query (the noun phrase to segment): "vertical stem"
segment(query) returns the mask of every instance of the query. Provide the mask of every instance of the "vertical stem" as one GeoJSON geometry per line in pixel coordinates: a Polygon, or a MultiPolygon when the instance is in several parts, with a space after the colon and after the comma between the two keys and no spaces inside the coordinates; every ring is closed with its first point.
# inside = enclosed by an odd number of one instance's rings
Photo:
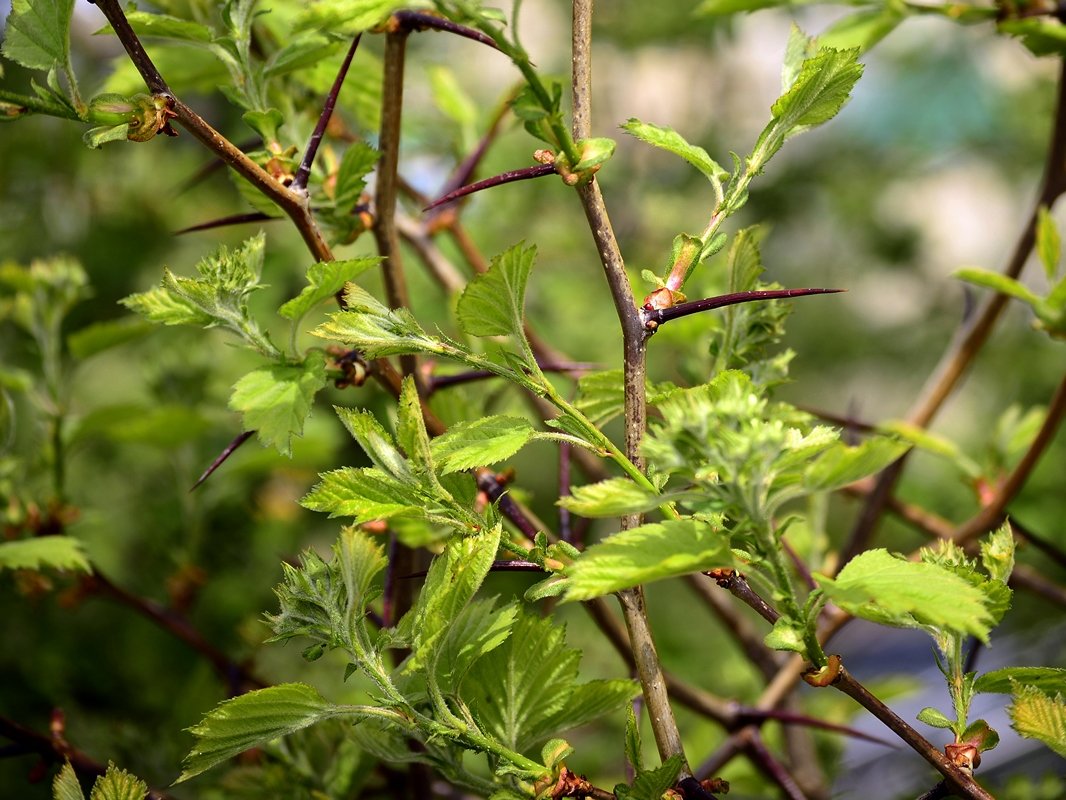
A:
{"type": "MultiPolygon", "coordinates": [[[[646,424],[646,371],[645,352],[646,334],[598,184],[594,178],[577,189],[602,263],[623,333],[624,381],[625,456],[641,471],[644,465],[640,448],[646,424]]],[[[669,699],[666,684],[645,609],[645,599],[641,586],[618,593],[658,752],[663,760],[678,755],[682,758],[682,778],[691,775],[669,699]]],[[[574,0],[572,49],[573,135],[576,140],[588,138],[591,132],[590,96],[591,84],[591,36],[592,0],[574,0]]],[[[633,514],[621,518],[622,531],[641,525],[641,515],[633,514]]]]}
{"type": "MultiPolygon", "coordinates": [[[[385,47],[382,116],[379,141],[381,156],[378,166],[375,202],[375,219],[373,230],[379,253],[383,258],[383,275],[388,303],[392,308],[411,307],[404,274],[395,214],[399,187],[398,174],[398,162],[401,127],[405,54],[408,32],[403,29],[387,33],[385,47]]],[[[411,374],[415,372],[413,355],[401,358],[404,374],[411,374]]]]}

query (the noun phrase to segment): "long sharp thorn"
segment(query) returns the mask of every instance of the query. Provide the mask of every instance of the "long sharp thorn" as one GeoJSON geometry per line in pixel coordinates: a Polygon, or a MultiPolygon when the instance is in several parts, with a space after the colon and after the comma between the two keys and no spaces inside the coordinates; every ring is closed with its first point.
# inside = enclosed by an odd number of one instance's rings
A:
{"type": "Polygon", "coordinates": [[[248,439],[255,434],[255,430],[243,432],[230,442],[201,475],[189,491],[193,491],[201,485],[215,471],[248,439]]]}
{"type": "Polygon", "coordinates": [[[305,190],[308,182],[311,169],[326,128],[331,118],[340,92],[361,38],[361,33],[354,39],[340,68],[328,95],[315,128],[311,136],[302,161],[297,171],[290,188],[297,190],[305,190]]]}
{"type": "Polygon", "coordinates": [[[675,305],[665,308],[656,309],[645,306],[642,313],[647,330],[652,331],[665,322],[692,314],[738,304],[762,300],[783,299],[822,294],[840,293],[848,290],[841,289],[803,288],[797,289],[767,290],[738,292],[675,305]]]}
{"type": "Polygon", "coordinates": [[[554,165],[547,164],[534,166],[506,172],[462,187],[446,194],[424,208],[423,211],[429,211],[439,206],[475,192],[512,182],[537,178],[552,174],[556,171],[554,165]]]}
{"type": "Polygon", "coordinates": [[[273,217],[262,212],[251,212],[243,214],[232,215],[191,226],[175,231],[173,235],[180,235],[217,228],[254,222],[281,219],[280,217],[273,217]]]}
{"type": "Polygon", "coordinates": [[[464,26],[442,17],[423,12],[406,10],[393,13],[393,19],[398,25],[410,31],[420,31],[431,29],[452,33],[481,43],[498,50],[498,46],[492,38],[478,30],[464,26]]]}
{"type": "Polygon", "coordinates": [[[740,710],[737,721],[744,722],[759,722],[770,719],[779,721],[785,724],[794,724],[838,733],[885,746],[894,749],[898,749],[898,745],[892,741],[869,734],[855,728],[825,721],[817,718],[776,709],[769,709],[745,708],[740,710]]]}

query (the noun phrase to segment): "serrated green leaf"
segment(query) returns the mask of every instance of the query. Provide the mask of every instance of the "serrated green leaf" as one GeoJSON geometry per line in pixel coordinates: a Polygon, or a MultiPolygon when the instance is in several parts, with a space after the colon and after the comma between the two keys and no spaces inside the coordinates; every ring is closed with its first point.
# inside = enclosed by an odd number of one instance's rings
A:
{"type": "Polygon", "coordinates": [[[626,760],[635,773],[639,774],[645,770],[643,758],[643,748],[639,725],[632,705],[628,705],[625,726],[624,751],[626,760]]]}
{"type": "Polygon", "coordinates": [[[360,522],[388,519],[397,516],[421,515],[422,511],[422,499],[412,486],[406,487],[378,468],[343,468],[320,474],[320,481],[299,503],[310,510],[329,513],[330,517],[351,517],[360,522]]]}
{"type": "Polygon", "coordinates": [[[815,574],[815,579],[828,598],[849,613],[878,623],[900,627],[930,626],[973,635],[985,642],[994,619],[988,608],[985,594],[965,579],[936,564],[910,562],[892,555],[883,549],[874,549],[861,554],[846,564],[835,579],[815,574]]]}
{"type": "Polygon", "coordinates": [[[712,182],[716,184],[729,177],[729,173],[710,157],[703,148],[689,143],[679,133],[668,127],[662,127],[632,118],[621,126],[627,132],[643,142],[675,154],[694,166],[712,182]]]}
{"type": "Polygon", "coordinates": [[[456,693],[473,663],[503,643],[510,634],[518,608],[513,603],[499,609],[495,609],[495,600],[490,598],[470,601],[451,621],[436,654],[437,670],[437,680],[442,690],[448,693],[456,693]]]}
{"type": "Polygon", "coordinates": [[[952,273],[954,277],[972,284],[992,289],[1000,293],[1020,300],[1034,307],[1039,306],[1041,299],[1020,282],[1002,274],[979,268],[964,268],[952,273]]]}
{"type": "Polygon", "coordinates": [[[72,570],[89,573],[92,571],[81,542],[71,537],[63,535],[55,535],[0,542],[0,569],[19,569],[40,570],[45,569],[72,570]]]}
{"type": "Polygon", "coordinates": [[[376,257],[368,257],[341,261],[319,262],[308,269],[307,275],[308,285],[303,288],[298,296],[284,303],[277,311],[281,316],[291,320],[298,320],[321,302],[332,298],[343,288],[346,283],[353,280],[364,272],[380,263],[381,259],[376,257]]]}
{"type": "Polygon", "coordinates": [[[781,79],[781,93],[787,92],[795,82],[806,60],[816,55],[818,47],[818,38],[808,35],[794,22],[790,28],[783,61],[781,79]]]}
{"type": "Polygon", "coordinates": [[[120,302],[132,311],[141,315],[150,321],[166,325],[187,325],[208,326],[212,324],[213,318],[199,309],[194,304],[182,297],[174,295],[165,288],[158,287],[141,293],[137,293],[124,298],[120,302]]]}
{"type": "Polygon", "coordinates": [[[313,334],[321,338],[338,340],[358,349],[367,357],[373,359],[387,356],[425,352],[429,353],[444,354],[444,349],[438,341],[425,333],[406,308],[390,310],[367,292],[354,284],[349,284],[345,293],[347,310],[332,314],[327,322],[317,328],[313,334]]]}
{"type": "Polygon", "coordinates": [[[781,147],[786,139],[827,121],[836,115],[848,100],[852,89],[862,73],[863,67],[857,62],[858,50],[837,50],[822,47],[817,54],[804,62],[793,84],[771,107],[772,119],[760,135],[749,159],[749,168],[753,174],[758,174],[769,160],[781,147]]]}
{"type": "Polygon", "coordinates": [[[564,601],[585,600],[653,581],[734,564],[727,534],[693,518],[648,524],[615,534],[589,548],[564,571],[569,579],[564,601]]]}
{"type": "Polygon", "coordinates": [[[457,310],[458,321],[464,332],[476,336],[493,336],[510,335],[522,337],[524,306],[526,286],[536,255],[536,247],[525,248],[519,243],[494,258],[488,271],[475,277],[467,286],[458,301],[457,310]]]}
{"type": "Polygon", "coordinates": [[[422,478],[441,492],[445,491],[437,482],[430,447],[430,441],[424,420],[421,402],[413,376],[406,376],[402,382],[400,395],[398,399],[398,417],[396,429],[398,442],[405,452],[410,462],[422,478]]]}
{"type": "Polygon", "coordinates": [[[244,431],[255,430],[260,441],[266,446],[274,448],[283,455],[290,456],[293,436],[301,436],[306,421],[311,412],[315,395],[326,385],[325,363],[313,354],[301,364],[277,364],[248,373],[236,383],[228,406],[241,414],[244,431]]]}
{"type": "Polygon", "coordinates": [[[84,800],[84,795],[74,770],[68,759],[55,777],[52,784],[53,800],[84,800]]]}
{"type": "Polygon", "coordinates": [[[94,355],[122,344],[142,338],[154,330],[153,326],[142,320],[130,317],[119,319],[93,323],[70,334],[67,338],[67,346],[72,356],[77,359],[84,360],[94,355]]]}
{"type": "Polygon", "coordinates": [[[196,738],[196,743],[183,762],[183,770],[176,783],[184,782],[244,751],[289,734],[344,711],[326,700],[312,687],[299,683],[288,683],[253,691],[224,702],[208,713],[200,723],[189,729],[196,738]]]}
{"type": "Polygon", "coordinates": [[[4,41],[0,50],[5,57],[30,69],[49,70],[58,65],[66,64],[69,57],[69,31],[75,0],[12,0],[10,13],[6,21],[4,41]]]}
{"type": "Polygon", "coordinates": [[[929,726],[941,729],[950,729],[955,725],[955,721],[949,718],[942,712],[933,707],[925,707],[917,715],[917,720],[929,726]]]}
{"type": "Polygon", "coordinates": [[[810,491],[832,491],[880,471],[899,458],[911,448],[908,443],[882,437],[874,437],[854,447],[839,442],[819,456],[804,472],[804,485],[810,491]]]}
{"type": "Polygon", "coordinates": [[[338,169],[334,197],[335,206],[340,210],[347,212],[357,204],[366,186],[366,178],[374,168],[380,157],[380,153],[364,142],[355,142],[345,151],[338,169]]]}
{"type": "Polygon", "coordinates": [[[985,693],[1008,694],[1014,691],[1013,684],[1020,686],[1031,686],[1049,694],[1066,694],[1066,669],[1049,667],[1010,667],[989,672],[978,677],[975,686],[975,692],[985,693]]]}
{"type": "Polygon", "coordinates": [[[510,416],[490,416],[467,422],[462,422],[452,426],[443,434],[435,438],[430,446],[434,461],[445,474],[492,464],[508,459],[537,435],[537,431],[529,421],[522,417],[510,416]]]}
{"type": "Polygon", "coordinates": [[[1015,548],[1014,537],[1009,522],[1005,523],[980,543],[981,563],[991,579],[1006,584],[1014,567],[1014,558],[1015,548]]]}
{"type": "Polygon", "coordinates": [[[404,455],[397,447],[392,437],[370,412],[365,410],[335,407],[336,412],[342,423],[370,459],[379,470],[401,483],[413,485],[416,481],[404,455]]]}
{"type": "Polygon", "coordinates": [[[683,759],[682,755],[674,755],[665,761],[658,768],[640,773],[636,777],[627,794],[627,800],[660,800],[665,792],[675,786],[682,766],[683,759]]]}
{"type": "Polygon", "coordinates": [[[669,500],[661,495],[640,486],[629,478],[610,478],[596,483],[573,487],[570,495],[560,498],[558,505],[582,516],[591,517],[615,517],[633,513],[641,513],[653,510],[669,500]]]}
{"type": "Polygon", "coordinates": [[[1008,709],[1013,728],[1023,737],[1035,739],[1042,742],[1060,756],[1066,759],[1066,702],[1061,694],[1049,696],[1034,686],[1019,686],[1013,694],[1013,702],[1008,709]]]}
{"type": "Polygon", "coordinates": [[[1057,273],[1059,262],[1061,258],[1061,239],[1057,227],[1046,206],[1040,206],[1038,213],[1036,236],[1036,249],[1048,280],[1052,281],[1057,273]]]}
{"type": "Polygon", "coordinates": [[[414,636],[413,647],[416,659],[408,667],[434,659],[445,641],[447,632],[455,619],[471,600],[484,580],[496,556],[503,527],[497,523],[492,528],[469,535],[453,537],[446,545],[443,553],[435,558],[430,568],[416,606],[408,613],[412,616],[414,636]]]}
{"type": "Polygon", "coordinates": [[[124,770],[117,768],[113,763],[109,763],[105,774],[97,778],[90,794],[90,800],[143,800],[148,793],[148,788],[145,782],[124,770]]]}
{"type": "MultiPolygon", "coordinates": [[[[584,375],[579,379],[575,405],[593,424],[600,426],[622,413],[624,405],[624,394],[623,371],[619,369],[594,372],[584,375]]],[[[678,389],[674,384],[667,382],[646,385],[647,404],[654,405],[678,389]]]]}
{"type": "Polygon", "coordinates": [[[580,651],[565,646],[565,627],[527,612],[520,612],[514,624],[511,636],[499,647],[475,663],[461,689],[461,696],[484,729],[511,748],[523,752],[540,742],[603,713],[620,707],[640,691],[634,682],[626,681],[597,681],[575,687],[580,651]]]}

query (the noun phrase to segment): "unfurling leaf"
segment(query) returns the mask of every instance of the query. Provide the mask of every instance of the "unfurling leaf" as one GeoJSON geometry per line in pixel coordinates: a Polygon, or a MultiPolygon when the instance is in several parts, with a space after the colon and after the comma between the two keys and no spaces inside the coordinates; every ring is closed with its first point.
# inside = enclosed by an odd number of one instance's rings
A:
{"type": "Polygon", "coordinates": [[[926,707],[921,710],[917,716],[918,721],[935,728],[946,729],[952,728],[955,724],[955,721],[949,718],[942,712],[932,707],[926,707]]]}
{"type": "Polygon", "coordinates": [[[70,762],[66,761],[55,777],[52,784],[53,800],[84,800],[84,795],[76,774],[70,762]]]}
{"type": "Polygon", "coordinates": [[[569,580],[564,601],[584,600],[661,579],[707,570],[715,567],[732,566],[733,560],[727,535],[709,524],[691,519],[648,524],[615,534],[589,548],[565,570],[569,580]]]}
{"type": "Polygon", "coordinates": [[[423,352],[443,354],[443,350],[439,342],[425,333],[406,308],[390,309],[357,285],[349,284],[345,294],[346,310],[332,314],[329,320],[312,332],[321,338],[338,340],[358,349],[368,358],[378,358],[388,356],[423,352]]]}
{"type": "Polygon", "coordinates": [[[201,722],[189,729],[196,738],[196,744],[184,760],[184,770],[176,782],[183,782],[246,750],[294,732],[335,715],[343,710],[325,700],[313,687],[299,683],[282,684],[251,692],[223,702],[205,716],[201,722]]]}
{"type": "Polygon", "coordinates": [[[679,156],[696,168],[715,185],[719,185],[721,181],[729,177],[729,173],[708,155],[703,148],[689,143],[679,133],[668,127],[662,127],[632,118],[621,126],[624,130],[643,142],[675,154],[679,156]]]}
{"type": "Polygon", "coordinates": [[[90,800],[143,800],[148,793],[148,788],[144,781],[125,771],[116,767],[113,763],[109,763],[105,774],[96,780],[90,794],[90,800]]]}
{"type": "Polygon", "coordinates": [[[243,426],[246,431],[255,430],[261,442],[287,456],[291,455],[292,437],[302,435],[304,425],[311,412],[315,395],[326,385],[325,366],[323,360],[312,355],[301,364],[277,364],[249,372],[237,382],[229,402],[230,408],[242,414],[243,426]]]}

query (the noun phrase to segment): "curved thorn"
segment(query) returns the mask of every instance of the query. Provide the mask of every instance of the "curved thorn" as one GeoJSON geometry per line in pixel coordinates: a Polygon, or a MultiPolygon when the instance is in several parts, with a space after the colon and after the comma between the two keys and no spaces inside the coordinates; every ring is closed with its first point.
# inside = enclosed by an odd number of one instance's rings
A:
{"type": "Polygon", "coordinates": [[[493,39],[480,31],[464,26],[442,17],[430,13],[407,10],[394,13],[393,18],[398,25],[410,31],[422,31],[430,29],[452,33],[482,43],[499,51],[498,45],[493,39]]]}
{"type": "Polygon", "coordinates": [[[193,491],[201,485],[215,471],[248,439],[255,434],[256,430],[251,430],[240,433],[234,440],[230,442],[201,475],[189,491],[193,491]]]}
{"type": "Polygon", "coordinates": [[[839,293],[847,291],[843,289],[804,288],[792,289],[749,291],[732,293],[657,309],[646,306],[641,310],[646,330],[652,331],[665,322],[692,314],[738,304],[761,300],[783,299],[822,294],[839,293]]]}
{"type": "Polygon", "coordinates": [[[339,70],[334,82],[326,98],[322,111],[310,138],[304,156],[292,182],[289,188],[300,191],[305,190],[309,179],[311,168],[327,126],[331,118],[340,92],[361,38],[361,32],[354,39],[339,70]]]}
{"type": "Polygon", "coordinates": [[[508,183],[542,177],[556,172],[554,165],[548,164],[543,164],[516,170],[510,171],[467,185],[448,193],[434,201],[422,210],[428,211],[444,204],[481,190],[508,183]]]}

